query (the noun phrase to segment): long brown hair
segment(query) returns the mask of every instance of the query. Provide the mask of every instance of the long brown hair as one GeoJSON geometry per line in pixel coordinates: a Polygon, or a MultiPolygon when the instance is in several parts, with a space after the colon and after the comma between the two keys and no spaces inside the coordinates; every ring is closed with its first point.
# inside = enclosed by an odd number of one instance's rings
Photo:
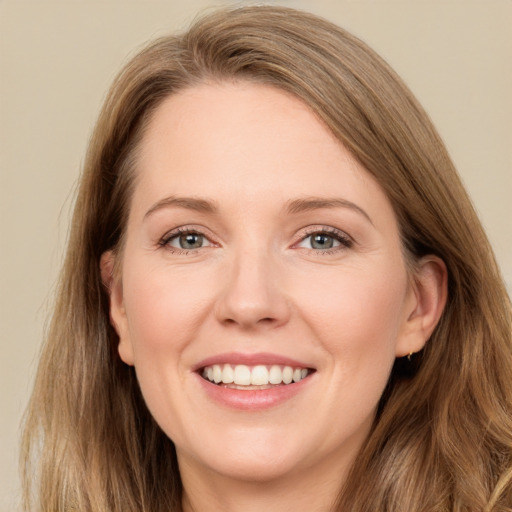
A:
{"type": "Polygon", "coordinates": [[[105,102],[90,143],[76,203],[65,264],[25,424],[22,455],[26,510],[63,511],[181,511],[181,483],[173,444],[158,427],[144,404],[133,368],[122,363],[117,353],[118,337],[109,322],[108,297],[102,285],[99,264],[102,252],[121,247],[127,217],[139,142],[151,115],[165,98],[179,90],[210,80],[247,80],[268,84],[289,92],[305,102],[384,188],[398,219],[405,252],[412,261],[426,254],[436,254],[445,262],[449,275],[449,299],[441,320],[424,350],[410,362],[397,360],[382,400],[375,425],[346,482],[341,482],[336,511],[512,511],[512,375],[511,306],[488,241],[443,144],[425,112],[399,78],[380,57],[355,37],[319,17],[282,7],[258,6],[217,11],[197,21],[185,34],[158,39],[130,61],[117,78],[105,102]]]}

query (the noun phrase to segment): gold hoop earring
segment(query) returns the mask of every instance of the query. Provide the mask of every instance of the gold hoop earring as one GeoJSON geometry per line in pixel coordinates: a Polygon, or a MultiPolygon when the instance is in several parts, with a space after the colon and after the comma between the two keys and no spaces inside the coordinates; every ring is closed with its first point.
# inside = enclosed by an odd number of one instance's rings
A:
{"type": "Polygon", "coordinates": [[[407,356],[408,361],[411,362],[411,358],[414,353],[415,352],[410,352],[407,356]]]}

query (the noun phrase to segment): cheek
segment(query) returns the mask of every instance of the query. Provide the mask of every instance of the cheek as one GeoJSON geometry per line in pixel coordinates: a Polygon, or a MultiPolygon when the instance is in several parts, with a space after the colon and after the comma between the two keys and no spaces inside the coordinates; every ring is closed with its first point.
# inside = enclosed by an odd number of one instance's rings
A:
{"type": "Polygon", "coordinates": [[[131,258],[124,267],[126,270],[123,276],[124,298],[129,337],[133,352],[133,360],[137,376],[144,399],[152,415],[163,430],[174,440],[182,439],[185,431],[187,403],[191,400],[184,385],[187,375],[187,369],[183,364],[184,355],[195,339],[207,313],[208,294],[211,287],[205,285],[206,275],[188,271],[184,272],[174,268],[170,269],[165,265],[155,265],[147,260],[131,258]],[[181,390],[178,394],[172,390],[181,390]]]}
{"type": "Polygon", "coordinates": [[[124,287],[124,299],[129,331],[136,358],[151,355],[159,356],[166,352],[178,352],[191,340],[204,319],[210,287],[205,276],[200,273],[167,268],[163,265],[152,265],[146,261],[132,261],[130,266],[126,265],[128,270],[123,279],[124,287]]]}
{"type": "Polygon", "coordinates": [[[394,351],[404,314],[404,300],[407,287],[406,270],[397,265],[375,265],[337,269],[321,279],[308,279],[308,285],[300,291],[301,310],[310,328],[315,331],[315,338],[321,341],[325,348],[340,364],[357,366],[362,362],[373,365],[377,368],[382,367],[383,357],[391,362],[394,358],[394,351]]]}

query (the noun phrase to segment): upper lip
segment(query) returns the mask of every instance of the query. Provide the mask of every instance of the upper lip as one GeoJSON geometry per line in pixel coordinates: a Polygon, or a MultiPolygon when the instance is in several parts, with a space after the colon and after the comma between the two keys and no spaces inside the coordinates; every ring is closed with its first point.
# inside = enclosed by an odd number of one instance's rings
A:
{"type": "Polygon", "coordinates": [[[282,355],[267,353],[252,353],[254,354],[236,353],[232,352],[230,353],[224,353],[209,357],[194,365],[193,371],[197,371],[205,367],[217,364],[245,365],[249,366],[262,365],[271,365],[290,366],[294,368],[303,368],[314,369],[311,365],[301,361],[282,355]]]}

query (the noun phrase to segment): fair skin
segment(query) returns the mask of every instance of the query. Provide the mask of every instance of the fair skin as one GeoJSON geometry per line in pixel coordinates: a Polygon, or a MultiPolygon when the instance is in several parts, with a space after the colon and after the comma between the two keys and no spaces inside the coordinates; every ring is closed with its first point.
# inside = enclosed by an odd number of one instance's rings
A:
{"type": "Polygon", "coordinates": [[[420,350],[433,330],[444,306],[446,279],[443,263],[432,257],[420,261],[412,277],[403,256],[396,219],[388,199],[374,179],[361,167],[302,102],[276,89],[242,82],[200,85],[170,97],[158,108],[142,140],[120,271],[110,278],[114,260],[111,251],[102,258],[103,274],[111,292],[111,319],[119,335],[119,353],[125,364],[134,365],[149,411],[175,444],[184,488],[184,511],[249,511],[329,510],[348,471],[371,428],[377,406],[395,359],[420,350]],[[273,384],[264,379],[272,370],[285,379],[287,365],[297,376],[297,382],[273,384]],[[234,383],[218,381],[237,366],[242,367],[234,383]],[[244,373],[256,383],[242,382],[244,373]]]}

